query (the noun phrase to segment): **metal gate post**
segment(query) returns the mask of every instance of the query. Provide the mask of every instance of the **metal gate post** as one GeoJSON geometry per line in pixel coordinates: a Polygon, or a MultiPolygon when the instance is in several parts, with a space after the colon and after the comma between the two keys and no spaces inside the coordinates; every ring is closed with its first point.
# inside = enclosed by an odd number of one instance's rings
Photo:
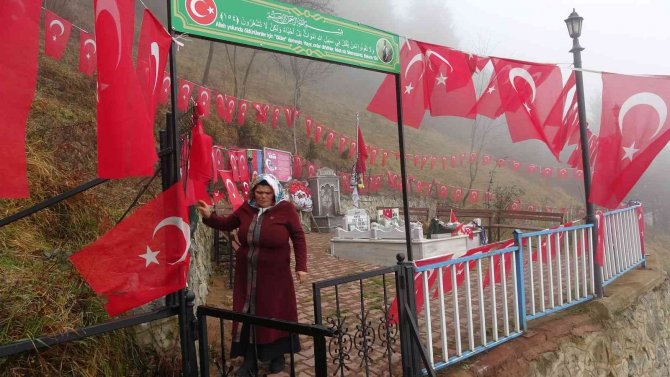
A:
{"type": "Polygon", "coordinates": [[[396,256],[398,267],[396,278],[396,286],[398,305],[400,339],[401,345],[401,355],[403,370],[403,376],[418,376],[420,368],[419,359],[419,352],[417,346],[412,337],[409,316],[416,316],[416,309],[414,281],[414,264],[410,261],[406,261],[403,253],[396,256]],[[406,310],[409,306],[410,310],[406,310]]]}

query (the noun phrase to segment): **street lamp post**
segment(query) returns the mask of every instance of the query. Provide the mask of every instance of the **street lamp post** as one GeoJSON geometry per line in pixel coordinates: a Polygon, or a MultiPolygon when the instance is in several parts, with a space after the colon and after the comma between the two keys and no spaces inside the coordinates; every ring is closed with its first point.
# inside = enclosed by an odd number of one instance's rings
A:
{"type": "MultiPolygon", "coordinates": [[[[585,108],[583,78],[582,73],[581,51],[585,49],[579,43],[579,38],[581,33],[583,17],[580,17],[573,7],[573,11],[565,21],[570,36],[573,40],[573,46],[570,51],[573,55],[574,66],[575,70],[576,88],[578,103],[579,126],[580,132],[580,143],[582,151],[583,173],[587,219],[587,223],[593,224],[592,233],[592,249],[595,253],[597,242],[596,220],[595,215],[594,205],[588,201],[591,190],[591,171],[587,131],[587,125],[585,108]]],[[[595,293],[600,299],[603,295],[602,278],[602,273],[600,268],[595,262],[595,258],[592,257],[595,285],[595,293]]]]}

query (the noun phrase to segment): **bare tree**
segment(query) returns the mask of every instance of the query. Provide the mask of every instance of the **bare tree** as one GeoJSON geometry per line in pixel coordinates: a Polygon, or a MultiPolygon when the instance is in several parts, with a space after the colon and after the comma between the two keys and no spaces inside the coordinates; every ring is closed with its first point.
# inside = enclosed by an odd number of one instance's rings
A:
{"type": "MultiPolygon", "coordinates": [[[[303,88],[306,83],[321,80],[325,78],[335,70],[335,66],[330,64],[293,56],[285,57],[275,54],[274,57],[279,66],[285,73],[291,77],[293,93],[292,107],[296,109],[300,109],[303,88]]],[[[294,5],[302,7],[323,13],[334,13],[331,4],[331,0],[287,0],[284,2],[294,5]]],[[[297,153],[296,128],[294,123],[291,128],[292,128],[294,148],[294,153],[297,153]]]]}
{"type": "MultiPolygon", "coordinates": [[[[504,124],[502,118],[490,120],[481,116],[477,116],[473,122],[470,135],[469,156],[476,152],[477,157],[476,161],[469,164],[467,189],[461,203],[461,207],[464,207],[479,172],[481,153],[484,148],[487,144],[490,137],[501,128],[499,127],[504,124]]],[[[474,77],[474,84],[477,95],[480,96],[488,86],[490,81],[494,79],[495,72],[477,72],[474,77]]],[[[486,43],[478,50],[483,51],[488,51],[486,43]]]]}

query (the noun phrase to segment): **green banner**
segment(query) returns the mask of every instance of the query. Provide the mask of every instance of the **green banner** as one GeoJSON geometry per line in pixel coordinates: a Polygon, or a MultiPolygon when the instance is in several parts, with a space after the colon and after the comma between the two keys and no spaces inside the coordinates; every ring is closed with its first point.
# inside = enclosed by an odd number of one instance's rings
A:
{"type": "Polygon", "coordinates": [[[291,5],[269,0],[172,0],[172,27],[176,31],[223,41],[227,41],[282,52],[289,53],[362,67],[392,73],[398,73],[400,69],[399,56],[399,39],[397,35],[340,18],[308,10],[291,5]]]}

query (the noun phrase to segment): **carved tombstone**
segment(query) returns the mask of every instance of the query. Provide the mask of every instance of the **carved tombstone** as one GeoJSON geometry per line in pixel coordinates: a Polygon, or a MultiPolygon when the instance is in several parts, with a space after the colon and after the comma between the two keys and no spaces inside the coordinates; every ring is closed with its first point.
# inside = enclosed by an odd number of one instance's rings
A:
{"type": "Polygon", "coordinates": [[[332,230],[338,226],[343,226],[343,216],[340,212],[340,181],[333,169],[324,167],[317,170],[317,175],[313,177],[308,178],[308,184],[312,193],[314,221],[320,230],[332,230]]]}

